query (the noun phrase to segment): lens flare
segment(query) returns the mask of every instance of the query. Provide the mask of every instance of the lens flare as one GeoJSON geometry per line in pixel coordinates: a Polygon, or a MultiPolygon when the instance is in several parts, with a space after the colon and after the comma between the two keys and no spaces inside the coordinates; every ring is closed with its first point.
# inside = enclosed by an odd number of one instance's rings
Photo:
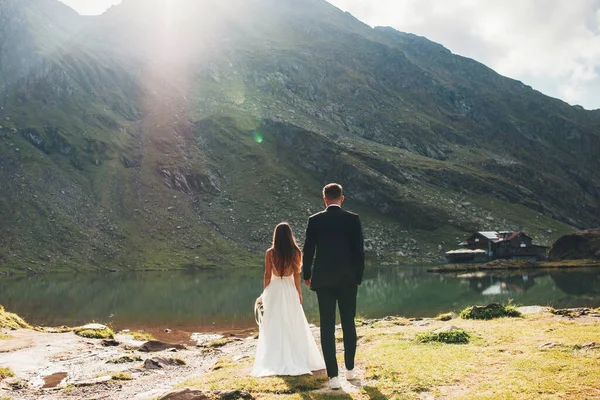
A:
{"type": "Polygon", "coordinates": [[[257,131],[255,131],[252,136],[254,141],[257,143],[262,143],[263,141],[263,134],[261,132],[257,131]]]}

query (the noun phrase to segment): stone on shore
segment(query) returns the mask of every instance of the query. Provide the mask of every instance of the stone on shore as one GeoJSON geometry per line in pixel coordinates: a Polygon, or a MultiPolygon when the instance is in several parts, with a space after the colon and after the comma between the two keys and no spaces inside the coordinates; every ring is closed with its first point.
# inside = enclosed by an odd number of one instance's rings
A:
{"type": "Polygon", "coordinates": [[[164,396],[159,398],[159,400],[206,400],[210,398],[200,390],[183,389],[178,391],[172,392],[164,396]]]}
{"type": "Polygon", "coordinates": [[[152,340],[145,343],[138,348],[138,351],[143,352],[155,352],[162,351],[170,349],[185,349],[186,347],[180,344],[174,344],[163,342],[156,340],[152,340]]]}

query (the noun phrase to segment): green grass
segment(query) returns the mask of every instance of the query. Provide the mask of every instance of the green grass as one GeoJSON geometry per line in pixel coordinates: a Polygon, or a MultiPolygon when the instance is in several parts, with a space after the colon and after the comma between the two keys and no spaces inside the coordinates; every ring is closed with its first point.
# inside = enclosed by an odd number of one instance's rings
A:
{"type": "Polygon", "coordinates": [[[123,381],[132,380],[133,378],[131,374],[124,372],[119,372],[112,375],[111,376],[112,380],[123,381]]]}
{"type": "Polygon", "coordinates": [[[4,328],[13,330],[20,329],[30,329],[33,327],[27,323],[20,317],[16,314],[6,311],[2,305],[0,305],[0,328],[4,328]]]}
{"type": "Polygon", "coordinates": [[[7,367],[0,367],[0,381],[6,378],[15,376],[14,372],[9,368],[7,367]]]}
{"type": "Polygon", "coordinates": [[[434,342],[450,344],[465,344],[469,342],[470,336],[465,330],[460,328],[456,330],[454,330],[437,332],[433,331],[424,332],[417,335],[417,341],[421,343],[425,343],[434,342]]]}
{"type": "Polygon", "coordinates": [[[152,334],[145,332],[134,331],[128,333],[133,336],[134,340],[139,341],[146,341],[155,340],[155,338],[152,334]]]}
{"type": "MultiPolygon", "coordinates": [[[[464,319],[456,319],[452,321],[460,330],[449,341],[459,341],[462,345],[451,345],[431,340],[433,331],[444,326],[444,322],[431,319],[428,326],[394,324],[392,320],[381,326],[366,325],[358,327],[359,341],[357,367],[362,386],[357,392],[339,393],[339,398],[364,400],[389,398],[418,399],[429,396],[436,398],[485,399],[524,399],[528,400],[547,399],[590,399],[598,397],[597,377],[600,373],[600,349],[589,344],[596,341],[600,333],[600,327],[596,321],[559,319],[549,313],[522,316],[516,319],[502,318],[485,321],[464,319]],[[467,331],[469,340],[464,342],[467,331]]],[[[327,377],[317,374],[311,376],[254,378],[248,375],[253,363],[251,358],[235,362],[229,357],[223,357],[211,369],[208,374],[182,382],[177,388],[197,388],[205,391],[222,390],[245,390],[258,398],[289,399],[305,399],[336,398],[328,392],[314,392],[326,387],[327,377]]]]}
{"type": "Polygon", "coordinates": [[[437,321],[438,320],[443,321],[448,321],[452,319],[453,319],[453,313],[442,313],[436,316],[437,321]]]}
{"type": "Polygon", "coordinates": [[[327,380],[327,377],[323,375],[286,376],[268,377],[258,379],[248,376],[248,372],[252,365],[252,360],[246,359],[234,362],[230,357],[223,357],[211,368],[212,372],[202,377],[187,380],[178,385],[177,388],[198,387],[208,391],[225,390],[245,390],[253,394],[290,394],[307,392],[321,388],[327,380]]]}
{"type": "Polygon", "coordinates": [[[7,334],[0,334],[0,340],[9,340],[13,338],[14,338],[14,336],[7,334]]]}
{"type": "Polygon", "coordinates": [[[516,306],[510,304],[508,305],[503,305],[495,303],[486,306],[474,306],[463,309],[460,314],[460,317],[464,319],[473,319],[488,320],[496,318],[509,317],[520,317],[521,315],[516,306]]]}
{"type": "Polygon", "coordinates": [[[106,326],[104,329],[86,329],[81,327],[79,328],[74,328],[74,333],[82,337],[94,339],[110,339],[114,338],[114,333],[112,329],[106,326]]]}

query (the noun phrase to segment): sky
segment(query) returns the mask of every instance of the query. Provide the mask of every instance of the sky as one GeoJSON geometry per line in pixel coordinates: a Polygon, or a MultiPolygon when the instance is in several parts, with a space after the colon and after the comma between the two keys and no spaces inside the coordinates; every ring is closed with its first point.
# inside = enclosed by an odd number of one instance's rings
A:
{"type": "MultiPolygon", "coordinates": [[[[588,109],[600,109],[600,0],[328,0],[334,5],[372,26],[390,26],[401,31],[417,34],[443,45],[454,53],[474,59],[485,64],[505,76],[517,79],[548,95],[588,109]]],[[[99,14],[121,0],[60,0],[82,14],[99,14]]]]}

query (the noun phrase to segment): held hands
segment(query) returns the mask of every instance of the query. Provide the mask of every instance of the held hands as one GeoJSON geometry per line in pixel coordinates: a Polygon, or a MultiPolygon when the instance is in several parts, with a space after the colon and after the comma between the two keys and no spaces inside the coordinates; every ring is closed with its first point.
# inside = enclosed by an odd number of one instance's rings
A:
{"type": "Polygon", "coordinates": [[[311,279],[307,279],[309,280],[305,280],[304,282],[306,286],[310,287],[311,283],[311,279]]]}

